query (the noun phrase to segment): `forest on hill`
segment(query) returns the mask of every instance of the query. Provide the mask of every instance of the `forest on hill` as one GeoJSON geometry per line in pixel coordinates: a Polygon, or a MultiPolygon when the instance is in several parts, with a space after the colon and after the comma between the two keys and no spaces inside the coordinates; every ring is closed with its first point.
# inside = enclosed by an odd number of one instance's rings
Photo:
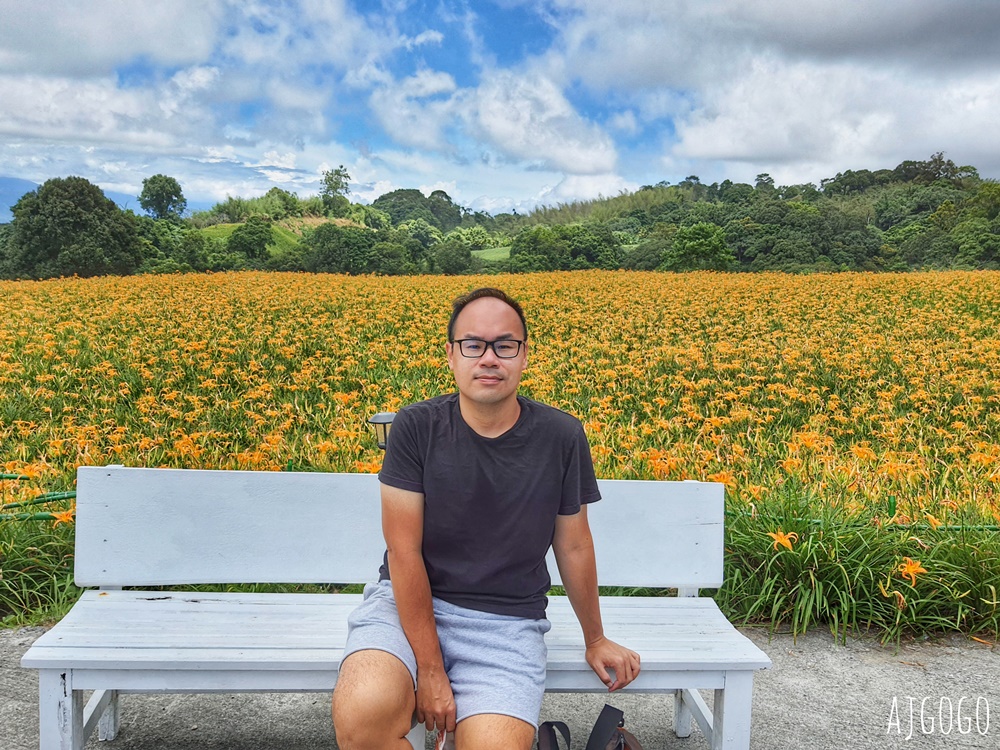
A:
{"type": "Polygon", "coordinates": [[[320,194],[303,198],[277,187],[255,198],[230,197],[207,210],[188,215],[182,189],[174,178],[159,174],[146,179],[138,199],[144,214],[118,208],[99,188],[81,177],[54,178],[21,197],[12,208],[13,221],[0,226],[0,277],[12,279],[253,269],[361,274],[484,273],[589,269],[761,271],[808,272],[1000,268],[1000,184],[937,153],[925,161],[907,160],[890,169],[845,171],[815,184],[780,186],[767,174],[758,175],[753,185],[729,181],[705,185],[693,175],[675,184],[663,182],[611,197],[538,208],[529,213],[485,214],[459,206],[445,191],[394,190],[367,204],[350,202],[349,174],[343,166],[325,173],[320,194]]]}

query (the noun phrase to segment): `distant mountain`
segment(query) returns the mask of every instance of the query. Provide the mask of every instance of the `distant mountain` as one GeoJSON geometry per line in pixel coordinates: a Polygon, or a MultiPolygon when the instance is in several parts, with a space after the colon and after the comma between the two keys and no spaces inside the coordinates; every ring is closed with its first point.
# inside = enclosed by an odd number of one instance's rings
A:
{"type": "Polygon", "coordinates": [[[8,223],[13,219],[10,209],[24,194],[33,190],[38,186],[30,181],[16,178],[4,177],[0,177],[0,223],[8,223]]]}

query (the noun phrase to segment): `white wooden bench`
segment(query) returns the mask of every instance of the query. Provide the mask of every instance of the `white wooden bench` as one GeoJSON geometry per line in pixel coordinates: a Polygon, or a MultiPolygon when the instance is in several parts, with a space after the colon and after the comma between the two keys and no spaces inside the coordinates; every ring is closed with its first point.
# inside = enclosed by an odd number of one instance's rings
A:
{"type": "MultiPolygon", "coordinates": [[[[359,583],[374,580],[383,551],[376,475],[147,469],[110,466],[78,469],[75,576],[77,585],[91,588],[58,624],[39,638],[23,657],[21,666],[39,670],[40,750],[80,750],[96,726],[102,739],[114,739],[119,724],[119,692],[330,692],[336,681],[346,635],[346,618],[361,595],[333,593],[207,593],[134,590],[130,587],[234,583],[359,583]],[[85,706],[84,691],[94,691],[85,706]]],[[[680,597],[603,597],[601,604],[606,634],[642,654],[642,672],[626,691],[674,694],[674,732],[688,737],[694,717],[714,750],[746,750],[749,746],[753,671],[771,666],[769,658],[729,623],[711,598],[698,596],[698,589],[720,587],[723,577],[723,485],[710,483],[601,480],[602,500],[589,508],[602,586],[677,588],[680,597]],[[712,710],[698,690],[715,690],[712,710]]],[[[581,630],[564,596],[549,602],[547,691],[606,693],[606,689],[585,663],[581,630]]],[[[415,747],[423,748],[422,725],[409,736],[415,747]]],[[[553,582],[559,582],[556,567],[550,560],[553,582]]]]}

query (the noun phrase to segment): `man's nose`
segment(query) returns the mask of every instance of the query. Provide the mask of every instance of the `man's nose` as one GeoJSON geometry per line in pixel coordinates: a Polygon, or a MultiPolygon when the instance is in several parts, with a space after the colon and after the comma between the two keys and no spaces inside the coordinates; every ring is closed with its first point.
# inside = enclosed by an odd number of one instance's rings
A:
{"type": "Polygon", "coordinates": [[[481,364],[487,362],[492,365],[495,365],[499,363],[499,358],[494,349],[492,343],[491,345],[487,345],[486,350],[480,359],[481,364]]]}

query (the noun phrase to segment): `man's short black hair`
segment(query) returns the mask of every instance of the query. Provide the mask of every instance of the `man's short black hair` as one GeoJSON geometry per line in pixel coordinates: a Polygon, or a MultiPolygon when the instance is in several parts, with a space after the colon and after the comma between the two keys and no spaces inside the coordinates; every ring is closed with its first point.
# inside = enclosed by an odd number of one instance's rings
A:
{"type": "Polygon", "coordinates": [[[524,340],[528,339],[528,329],[524,313],[520,304],[506,293],[499,289],[490,287],[485,287],[476,289],[458,297],[453,302],[453,310],[448,324],[447,333],[449,342],[454,342],[454,328],[456,319],[464,307],[475,300],[488,297],[498,299],[510,306],[517,314],[521,320],[524,331],[524,340]]]}

